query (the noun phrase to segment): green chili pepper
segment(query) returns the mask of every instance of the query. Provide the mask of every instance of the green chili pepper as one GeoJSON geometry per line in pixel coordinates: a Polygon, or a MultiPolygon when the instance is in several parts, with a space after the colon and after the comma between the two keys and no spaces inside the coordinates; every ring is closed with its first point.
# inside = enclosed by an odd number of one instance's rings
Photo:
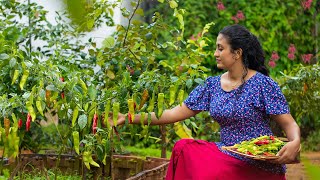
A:
{"type": "Polygon", "coordinates": [[[152,95],[150,102],[149,100],[149,105],[147,109],[148,112],[153,112],[154,108],[155,100],[155,92],[153,92],[152,95]]]}
{"type": "Polygon", "coordinates": [[[13,85],[18,78],[19,76],[19,70],[15,70],[13,76],[11,85],[13,85]]]}
{"type": "Polygon", "coordinates": [[[83,160],[87,168],[90,169],[90,164],[96,167],[100,167],[100,165],[93,160],[92,156],[91,151],[85,151],[83,154],[83,160]]]}
{"type": "Polygon", "coordinates": [[[36,114],[32,105],[32,102],[31,101],[27,101],[26,103],[26,107],[32,119],[33,122],[36,118],[36,114]]]}
{"type": "Polygon", "coordinates": [[[104,122],[105,126],[109,129],[110,127],[109,120],[108,122],[109,116],[109,115],[111,104],[111,100],[107,100],[107,102],[105,106],[105,111],[104,122]]]}
{"type": "Polygon", "coordinates": [[[75,152],[79,155],[80,154],[79,147],[80,144],[79,139],[79,132],[77,131],[73,131],[72,136],[73,134],[74,146],[75,152]]]}
{"type": "Polygon", "coordinates": [[[117,126],[118,116],[118,115],[120,108],[120,103],[118,102],[116,102],[114,103],[112,109],[113,107],[113,120],[114,126],[117,126]]]}
{"type": "Polygon", "coordinates": [[[91,158],[91,152],[87,151],[83,152],[83,161],[85,165],[87,168],[88,169],[90,170],[90,160],[89,155],[91,158]]]}
{"type": "Polygon", "coordinates": [[[169,96],[169,105],[172,106],[170,105],[174,104],[176,96],[175,90],[175,86],[174,85],[170,85],[169,92],[170,93],[169,96]]]}
{"type": "Polygon", "coordinates": [[[20,83],[19,85],[21,90],[25,89],[24,88],[24,86],[26,82],[29,75],[29,70],[25,70],[21,78],[20,83]]]}
{"type": "Polygon", "coordinates": [[[184,99],[184,90],[179,90],[178,96],[178,100],[181,107],[182,104],[184,99]]]}
{"type": "Polygon", "coordinates": [[[36,106],[39,112],[42,116],[44,116],[42,106],[42,104],[40,100],[37,100],[36,102],[36,106]]]}
{"type": "Polygon", "coordinates": [[[79,83],[81,87],[84,92],[84,94],[86,94],[88,90],[87,87],[86,83],[81,79],[79,78],[78,84],[79,83]]]}
{"type": "Polygon", "coordinates": [[[164,107],[164,93],[159,93],[158,96],[158,103],[157,101],[158,107],[158,118],[160,118],[164,110],[163,105],[164,107]]]}
{"type": "Polygon", "coordinates": [[[134,116],[135,112],[134,107],[134,103],[133,99],[128,99],[128,106],[129,112],[131,119],[129,119],[130,124],[131,123],[134,122],[134,116]]]}
{"type": "Polygon", "coordinates": [[[77,117],[78,119],[79,110],[77,105],[76,105],[73,111],[72,122],[72,127],[74,127],[76,123],[77,117]]]}

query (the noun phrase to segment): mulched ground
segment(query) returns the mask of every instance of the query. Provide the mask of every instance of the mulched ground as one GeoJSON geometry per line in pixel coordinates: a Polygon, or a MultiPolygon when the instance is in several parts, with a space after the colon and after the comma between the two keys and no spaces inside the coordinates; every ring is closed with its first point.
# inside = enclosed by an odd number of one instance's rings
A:
{"type": "MultiPolygon", "coordinates": [[[[287,171],[286,176],[287,180],[308,180],[308,178],[305,173],[305,168],[302,163],[297,163],[299,164],[291,164],[287,165],[287,171]]],[[[320,152],[309,152],[307,153],[303,153],[300,155],[304,158],[308,158],[312,164],[316,165],[320,167],[320,152]]]]}

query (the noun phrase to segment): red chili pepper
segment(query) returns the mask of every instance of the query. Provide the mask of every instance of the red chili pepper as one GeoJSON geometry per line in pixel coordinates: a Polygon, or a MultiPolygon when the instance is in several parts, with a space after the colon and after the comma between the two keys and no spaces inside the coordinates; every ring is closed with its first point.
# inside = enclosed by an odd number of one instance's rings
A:
{"type": "Polygon", "coordinates": [[[131,113],[129,111],[128,115],[128,119],[130,124],[134,123],[133,122],[131,113]]]}
{"type": "Polygon", "coordinates": [[[270,138],[271,140],[275,140],[274,136],[271,135],[270,138]]]}
{"type": "Polygon", "coordinates": [[[20,129],[22,126],[23,122],[21,118],[18,120],[18,128],[20,129]]]}
{"type": "Polygon", "coordinates": [[[248,150],[246,154],[250,155],[254,155],[249,151],[248,150]]]}
{"type": "Polygon", "coordinates": [[[29,112],[27,115],[26,128],[27,133],[30,129],[30,126],[32,118],[29,112]]]}
{"type": "MultiPolygon", "coordinates": [[[[64,99],[65,97],[64,91],[62,91],[61,94],[61,98],[64,99]]],[[[62,77],[59,78],[61,82],[64,82],[64,78],[62,77]]]]}
{"type": "Polygon", "coordinates": [[[62,91],[61,94],[61,98],[64,99],[65,97],[64,91],[62,91]]]}
{"type": "Polygon", "coordinates": [[[274,156],[274,155],[267,152],[263,152],[263,155],[268,156],[274,156]]]}
{"type": "Polygon", "coordinates": [[[92,132],[94,135],[96,132],[96,130],[98,122],[98,115],[99,114],[95,113],[93,119],[92,132]]]}
{"type": "Polygon", "coordinates": [[[260,140],[254,143],[257,145],[262,145],[269,144],[269,140],[263,139],[261,140],[260,140]]]}

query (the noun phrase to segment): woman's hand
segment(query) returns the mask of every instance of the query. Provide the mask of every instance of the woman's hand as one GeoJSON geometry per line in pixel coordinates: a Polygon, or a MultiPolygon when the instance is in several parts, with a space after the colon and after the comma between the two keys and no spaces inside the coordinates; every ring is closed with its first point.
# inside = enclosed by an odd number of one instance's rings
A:
{"type": "Polygon", "coordinates": [[[272,163],[283,164],[288,164],[297,162],[297,157],[300,151],[300,141],[291,141],[287,143],[286,143],[277,154],[277,156],[281,156],[279,158],[275,160],[271,160],[270,162],[272,163]]]}
{"type": "Polygon", "coordinates": [[[270,162],[281,164],[287,164],[297,162],[297,155],[299,154],[300,148],[300,129],[299,127],[291,115],[292,114],[282,114],[280,115],[272,115],[271,118],[277,122],[284,131],[289,141],[286,145],[284,145],[277,155],[281,157],[279,158],[270,162]]]}
{"type": "MultiPolygon", "coordinates": [[[[116,123],[118,123],[115,125],[121,125],[125,123],[126,115],[127,114],[118,113],[118,119],[116,123]]],[[[111,112],[110,111],[108,121],[110,126],[113,126],[111,127],[115,126],[113,119],[113,113],[111,112]]]]}

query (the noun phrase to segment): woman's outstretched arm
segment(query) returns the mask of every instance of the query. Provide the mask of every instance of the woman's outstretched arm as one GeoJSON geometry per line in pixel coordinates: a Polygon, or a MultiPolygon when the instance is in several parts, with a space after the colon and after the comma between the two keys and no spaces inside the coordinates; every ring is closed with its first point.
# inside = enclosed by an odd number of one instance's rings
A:
{"type": "MultiPolygon", "coordinates": [[[[193,116],[194,116],[201,111],[195,111],[190,109],[183,103],[181,106],[179,105],[171,109],[169,109],[165,110],[159,120],[158,118],[157,118],[154,112],[151,113],[151,125],[171,124],[172,123],[184,120],[193,116]]],[[[124,124],[126,116],[127,115],[119,113],[119,116],[117,124],[118,125],[124,124]]],[[[136,114],[133,122],[131,123],[133,124],[137,124],[141,123],[141,114],[136,114]]],[[[148,122],[148,116],[146,115],[143,120],[144,124],[147,124],[148,122]]],[[[113,121],[109,119],[109,121],[113,126],[113,121]]]]}

